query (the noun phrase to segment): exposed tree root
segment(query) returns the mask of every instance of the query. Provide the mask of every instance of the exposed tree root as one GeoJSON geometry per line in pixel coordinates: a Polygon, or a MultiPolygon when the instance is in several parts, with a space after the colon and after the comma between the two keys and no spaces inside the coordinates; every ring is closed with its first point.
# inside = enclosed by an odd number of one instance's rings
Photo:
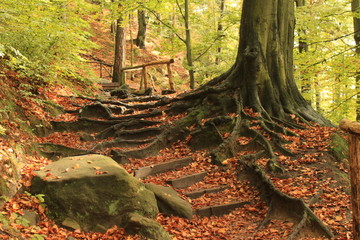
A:
{"type": "Polygon", "coordinates": [[[102,150],[110,148],[132,148],[137,147],[141,145],[147,144],[153,141],[155,139],[151,138],[150,139],[140,140],[117,140],[106,142],[100,143],[95,146],[91,149],[91,151],[95,151],[102,150]]]}
{"type": "Polygon", "coordinates": [[[294,219],[296,225],[293,231],[287,239],[295,239],[307,236],[310,232],[312,237],[315,233],[319,237],[325,237],[330,239],[334,236],[329,229],[313,212],[303,200],[297,199],[289,196],[279,191],[273,184],[262,169],[253,161],[256,160],[252,157],[242,158],[238,161],[245,167],[249,177],[261,192],[264,199],[269,205],[268,215],[260,227],[264,226],[269,222],[271,218],[278,218],[285,217],[294,219]]]}
{"type": "MultiPolygon", "coordinates": [[[[225,159],[236,156],[242,150],[250,149],[259,151],[255,154],[243,156],[240,161],[247,169],[250,177],[259,188],[266,201],[269,205],[269,213],[267,218],[265,219],[264,224],[271,219],[279,216],[285,216],[294,219],[295,225],[293,232],[290,234],[289,239],[296,239],[305,236],[320,236],[328,238],[333,237],[333,234],[302,200],[291,197],[279,191],[273,184],[262,169],[253,160],[265,157],[271,158],[268,162],[268,170],[271,172],[284,172],[277,160],[275,151],[290,156],[295,155],[290,151],[282,146],[287,143],[281,135],[296,136],[298,135],[287,128],[302,129],[307,128],[303,125],[295,122],[296,118],[307,125],[311,125],[310,121],[315,119],[311,111],[306,111],[300,113],[292,112],[287,113],[288,119],[270,116],[262,107],[259,106],[260,112],[249,113],[243,109],[243,101],[241,97],[233,99],[237,105],[237,117],[229,136],[225,139],[222,132],[218,128],[219,122],[215,119],[221,119],[226,117],[221,115],[209,119],[206,124],[211,125],[215,129],[214,133],[220,137],[222,141],[211,153],[212,158],[214,163],[219,164],[225,159]],[[252,140],[246,145],[241,145],[237,143],[237,139],[242,136],[252,137],[252,140]]],[[[182,101],[190,100],[194,102],[203,102],[199,99],[205,99],[209,92],[213,91],[217,93],[223,91],[223,87],[206,87],[201,90],[182,97],[182,101]]],[[[194,117],[193,122],[197,127],[197,131],[206,131],[205,126],[200,124],[198,119],[194,117]]],[[[326,122],[320,116],[320,122],[326,122]]],[[[194,105],[193,109],[198,108],[194,105]]]]}
{"type": "Polygon", "coordinates": [[[162,123],[158,121],[152,121],[140,119],[136,119],[134,120],[124,121],[111,126],[98,134],[96,136],[97,139],[105,139],[111,137],[115,137],[117,131],[125,129],[136,129],[146,127],[148,127],[162,123]]]}
{"type": "Polygon", "coordinates": [[[111,154],[112,154],[113,159],[118,162],[117,156],[120,156],[121,159],[125,158],[123,157],[130,158],[134,158],[139,159],[157,155],[160,151],[162,149],[168,145],[163,143],[159,138],[155,138],[157,139],[152,140],[147,146],[130,150],[121,150],[113,149],[111,154]]]}
{"type": "Polygon", "coordinates": [[[104,120],[96,120],[85,118],[79,118],[78,120],[73,122],[65,121],[51,121],[52,127],[52,132],[62,132],[66,131],[73,132],[79,131],[83,132],[92,133],[100,132],[114,125],[121,123],[123,121],[119,121],[113,120],[114,121],[104,120]]]}
{"type": "Polygon", "coordinates": [[[151,137],[153,137],[159,134],[163,131],[163,128],[157,127],[147,127],[149,128],[145,128],[130,130],[122,130],[115,132],[115,137],[126,140],[138,140],[145,139],[151,137]]]}
{"type": "Polygon", "coordinates": [[[109,120],[125,120],[138,119],[154,117],[158,116],[162,114],[162,111],[158,110],[154,110],[148,113],[137,114],[125,116],[119,117],[114,117],[109,120]]]}
{"type": "MultiPolygon", "coordinates": [[[[133,130],[127,130],[156,125],[158,122],[143,120],[141,119],[161,115],[162,111],[154,111],[144,114],[139,114],[111,119],[112,124],[107,125],[95,138],[104,139],[110,137],[120,137],[127,140],[118,139],[112,142],[104,143],[95,146],[92,150],[101,150],[114,147],[134,146],[138,148],[126,151],[113,149],[111,153],[114,159],[119,162],[126,162],[128,158],[142,158],[157,155],[161,149],[168,146],[175,141],[187,139],[190,145],[194,145],[195,149],[208,148],[214,149],[210,152],[213,163],[221,165],[223,160],[233,157],[237,157],[239,153],[249,150],[256,153],[243,156],[238,160],[246,169],[247,175],[258,188],[269,207],[268,214],[259,229],[275,218],[284,218],[291,219],[295,225],[288,239],[296,239],[308,236],[316,236],[330,238],[334,236],[331,232],[302,200],[291,197],[279,191],[266,175],[265,171],[256,164],[255,160],[265,157],[269,159],[266,171],[270,173],[283,173],[283,169],[277,161],[277,154],[279,153],[289,156],[295,156],[292,152],[284,147],[287,142],[283,136],[298,136],[292,129],[303,129],[318,117],[318,123],[328,123],[321,116],[317,116],[313,110],[302,107],[296,108],[285,104],[278,109],[267,102],[263,107],[259,99],[252,98],[244,89],[234,89],[225,79],[235,77],[236,73],[230,71],[217,78],[195,91],[182,94],[172,99],[164,97],[155,99],[151,97],[131,99],[122,102],[110,101],[101,101],[105,103],[140,109],[151,108],[167,105],[166,114],[174,114],[187,111],[189,115],[177,121],[173,126],[167,128],[148,128],[133,130]],[[129,102],[146,102],[156,100],[156,103],[130,105],[129,102]],[[245,137],[249,141],[241,144],[238,140],[245,137]],[[145,147],[137,147],[144,143],[145,147]]],[[[319,193],[313,199],[319,198],[319,193]]],[[[61,128],[69,128],[67,125],[61,128]]]]}
{"type": "Polygon", "coordinates": [[[90,150],[85,150],[74,148],[69,147],[62,145],[50,143],[41,143],[40,145],[39,143],[39,148],[42,155],[52,160],[61,158],[62,157],[66,157],[80,155],[91,154],[96,153],[90,150]]]}

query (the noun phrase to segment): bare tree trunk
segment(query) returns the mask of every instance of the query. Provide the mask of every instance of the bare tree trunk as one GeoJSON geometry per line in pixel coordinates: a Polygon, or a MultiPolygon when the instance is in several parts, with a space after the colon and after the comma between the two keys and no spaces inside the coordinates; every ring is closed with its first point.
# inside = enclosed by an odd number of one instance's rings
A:
{"type": "MultiPolygon", "coordinates": [[[[360,56],[360,18],[359,18],[355,16],[353,17],[354,29],[355,35],[354,33],[354,38],[356,45],[356,52],[357,56],[360,56]]],[[[356,120],[359,121],[360,121],[360,78],[360,72],[357,72],[356,75],[356,88],[357,92],[356,105],[356,120]]],[[[359,14],[360,4],[360,0],[352,0],[351,5],[352,10],[353,14],[359,14]]]]}
{"type": "MultiPolygon", "coordinates": [[[[217,31],[218,29],[218,34],[222,34],[223,28],[222,21],[223,15],[224,17],[225,5],[225,0],[221,0],[220,7],[220,18],[218,22],[218,26],[217,31]]],[[[219,56],[222,50],[221,45],[221,41],[219,41],[219,45],[217,49],[217,55],[215,60],[215,64],[218,65],[220,64],[220,58],[219,56]]]]}
{"type": "MultiPolygon", "coordinates": [[[[299,37],[298,41],[298,43],[299,41],[298,50],[300,54],[303,53],[308,52],[308,46],[306,36],[305,38],[306,33],[306,29],[302,28],[297,29],[299,37]]],[[[311,84],[310,80],[306,77],[307,73],[307,71],[305,71],[301,73],[303,73],[303,76],[301,76],[301,93],[304,95],[310,93],[311,89],[311,84]]],[[[305,0],[297,0],[296,2],[296,6],[297,8],[305,6],[305,0]]],[[[309,102],[311,103],[311,99],[309,102]]]]}
{"type": "Polygon", "coordinates": [[[146,48],[145,43],[146,38],[147,24],[146,15],[144,10],[138,10],[138,32],[136,40],[136,44],[140,49],[144,49],[146,48]]]}
{"type": "Polygon", "coordinates": [[[121,69],[125,67],[126,53],[126,40],[125,35],[126,29],[124,25],[122,17],[117,20],[116,34],[115,39],[115,55],[114,60],[113,75],[112,82],[117,82],[121,85],[125,85],[125,81],[123,73],[121,69]]]}
{"type": "Polygon", "coordinates": [[[186,38],[185,42],[186,46],[186,50],[187,64],[189,69],[190,83],[190,88],[193,89],[195,88],[195,79],[193,65],[192,53],[191,34],[190,28],[189,11],[189,0],[185,0],[185,10],[184,17],[186,33],[186,38]]]}

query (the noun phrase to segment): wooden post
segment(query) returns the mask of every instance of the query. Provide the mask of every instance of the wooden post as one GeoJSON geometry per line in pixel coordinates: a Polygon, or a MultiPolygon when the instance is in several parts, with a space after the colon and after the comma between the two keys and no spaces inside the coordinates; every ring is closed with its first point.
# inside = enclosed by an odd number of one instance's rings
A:
{"type": "Polygon", "coordinates": [[[353,240],[360,240],[360,122],[351,121],[346,119],[340,120],[339,126],[341,129],[349,133],[349,140],[348,138],[349,146],[349,160],[350,170],[351,192],[352,209],[353,219],[353,240]]]}
{"type": "Polygon", "coordinates": [[[142,69],[142,73],[143,81],[144,89],[146,90],[148,88],[147,79],[147,71],[145,65],[142,69]]]}
{"type": "Polygon", "coordinates": [[[101,79],[103,75],[102,72],[102,63],[100,61],[100,77],[101,79]]]}
{"type": "Polygon", "coordinates": [[[174,87],[173,77],[172,74],[171,67],[170,63],[167,63],[167,67],[168,73],[169,82],[170,90],[175,90],[174,87]]]}

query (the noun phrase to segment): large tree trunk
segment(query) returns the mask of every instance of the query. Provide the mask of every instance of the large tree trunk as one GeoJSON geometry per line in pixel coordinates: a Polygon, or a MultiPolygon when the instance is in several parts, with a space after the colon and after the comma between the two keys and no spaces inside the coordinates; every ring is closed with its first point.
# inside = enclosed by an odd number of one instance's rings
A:
{"type": "Polygon", "coordinates": [[[113,71],[113,75],[112,82],[117,82],[121,85],[125,85],[125,81],[123,73],[121,69],[125,67],[126,53],[126,41],[125,34],[126,30],[124,25],[123,24],[122,17],[117,20],[116,32],[115,41],[115,53],[113,71]]]}
{"type": "Polygon", "coordinates": [[[327,121],[313,110],[301,95],[295,83],[293,76],[293,50],[295,21],[294,16],[294,2],[286,0],[244,0],[241,25],[240,38],[237,60],[228,79],[231,83],[231,85],[240,89],[240,93],[244,106],[248,106],[265,116],[270,116],[280,118],[284,118],[290,114],[296,115],[302,119],[322,123],[327,121]]]}
{"type": "Polygon", "coordinates": [[[138,30],[137,37],[135,42],[137,46],[141,49],[145,49],[145,41],[146,37],[147,25],[146,15],[144,10],[138,10],[138,30]]]}
{"type": "MultiPolygon", "coordinates": [[[[359,14],[360,4],[360,0],[352,0],[351,6],[353,14],[357,14],[353,17],[354,27],[354,38],[356,45],[356,53],[359,57],[360,55],[360,18],[359,18],[355,16],[359,14]]],[[[360,78],[360,72],[357,72],[356,79],[357,101],[356,99],[357,106],[356,104],[356,120],[359,121],[360,121],[360,78]]]]}

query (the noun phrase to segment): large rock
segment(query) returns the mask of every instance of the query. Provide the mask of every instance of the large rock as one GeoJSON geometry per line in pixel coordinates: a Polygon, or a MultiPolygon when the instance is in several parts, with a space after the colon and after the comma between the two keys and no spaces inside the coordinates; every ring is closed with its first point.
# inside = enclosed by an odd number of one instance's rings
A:
{"type": "Polygon", "coordinates": [[[149,183],[145,184],[146,188],[150,190],[155,194],[158,204],[159,211],[168,215],[173,215],[189,219],[191,219],[193,215],[193,212],[192,207],[190,203],[180,198],[175,190],[169,187],[160,186],[152,183],[149,183]]]}
{"type": "Polygon", "coordinates": [[[66,219],[70,219],[76,223],[85,231],[104,231],[114,225],[122,227],[128,226],[129,214],[134,213],[138,214],[143,218],[154,218],[158,212],[157,202],[153,193],[145,188],[144,184],[140,182],[132,176],[115,161],[108,157],[100,155],[94,154],[64,158],[50,164],[40,171],[36,171],[36,175],[33,179],[32,183],[31,192],[35,194],[44,194],[45,202],[49,209],[49,216],[53,218],[57,223],[63,223],[66,219]]]}
{"type": "Polygon", "coordinates": [[[94,102],[96,103],[84,106],[79,112],[80,116],[80,117],[87,118],[95,118],[110,119],[112,118],[112,114],[110,109],[105,105],[102,104],[98,102],[94,102]]]}

